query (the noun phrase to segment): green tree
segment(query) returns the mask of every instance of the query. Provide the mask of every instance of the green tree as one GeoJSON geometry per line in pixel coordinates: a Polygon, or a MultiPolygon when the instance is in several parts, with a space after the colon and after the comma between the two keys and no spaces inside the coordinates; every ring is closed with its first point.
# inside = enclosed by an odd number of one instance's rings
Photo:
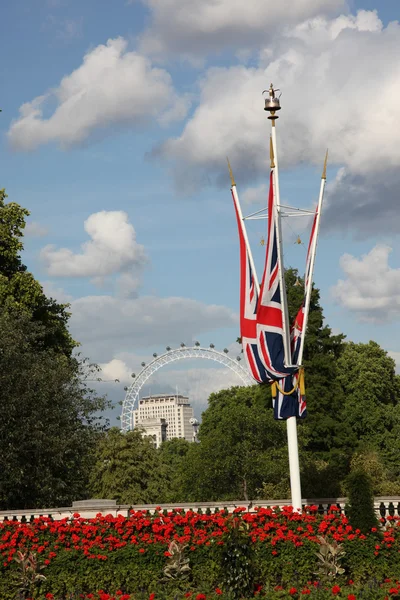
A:
{"type": "Polygon", "coordinates": [[[377,519],[374,508],[374,499],[370,477],[363,471],[358,469],[351,472],[347,478],[348,498],[348,504],[346,513],[349,518],[350,523],[354,529],[360,529],[362,533],[369,533],[373,527],[377,527],[377,519]]]}
{"type": "Polygon", "coordinates": [[[371,341],[367,344],[347,343],[338,362],[338,378],[342,388],[343,406],[340,416],[343,425],[347,431],[351,431],[349,438],[349,445],[353,452],[363,453],[376,452],[382,461],[384,466],[388,471],[389,480],[398,482],[400,474],[398,459],[400,448],[400,378],[395,372],[395,361],[375,342],[371,341]]]}
{"type": "Polygon", "coordinates": [[[2,411],[0,422],[0,509],[35,508],[68,505],[74,500],[86,496],[89,472],[92,464],[92,451],[102,426],[102,420],[97,413],[106,407],[105,400],[96,396],[86,385],[80,364],[59,353],[47,345],[47,331],[43,325],[31,321],[26,313],[19,313],[17,318],[3,309],[0,313],[0,400],[2,411]]]}
{"type": "Polygon", "coordinates": [[[243,500],[253,499],[258,496],[265,485],[270,484],[272,494],[281,495],[281,489],[288,491],[288,481],[286,432],[284,423],[274,421],[270,405],[271,399],[269,386],[254,386],[244,388],[236,387],[211,394],[208,407],[203,414],[199,434],[200,444],[191,444],[184,465],[184,486],[187,500],[193,501],[238,499],[243,500]]]}
{"type": "Polygon", "coordinates": [[[3,188],[0,192],[0,309],[12,310],[27,314],[32,320],[42,324],[45,328],[44,344],[69,356],[76,345],[69,333],[67,326],[69,315],[67,311],[68,305],[59,304],[51,298],[47,298],[41,286],[22,263],[20,255],[23,249],[22,240],[26,217],[29,216],[29,211],[14,203],[5,203],[7,196],[3,188]]]}
{"type": "Polygon", "coordinates": [[[95,464],[91,474],[90,483],[90,489],[92,496],[98,498],[115,499],[120,503],[129,504],[158,503],[163,491],[163,483],[158,451],[154,447],[153,442],[138,429],[125,433],[116,428],[112,428],[100,438],[95,455],[95,464]]]}
{"type": "Polygon", "coordinates": [[[183,477],[183,471],[186,457],[191,444],[184,439],[174,438],[163,442],[158,450],[159,460],[159,472],[157,477],[162,483],[159,492],[157,502],[170,503],[185,501],[185,497],[183,477]]]}

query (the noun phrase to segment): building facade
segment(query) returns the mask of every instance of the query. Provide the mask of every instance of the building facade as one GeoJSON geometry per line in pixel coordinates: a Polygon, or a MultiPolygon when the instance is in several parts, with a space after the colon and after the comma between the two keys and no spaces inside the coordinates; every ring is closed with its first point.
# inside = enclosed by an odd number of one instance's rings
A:
{"type": "Polygon", "coordinates": [[[193,426],[190,421],[194,418],[193,409],[190,405],[189,398],[182,395],[172,395],[159,394],[142,397],[138,403],[138,407],[133,413],[133,426],[145,429],[147,435],[155,435],[155,439],[158,447],[163,439],[161,420],[166,426],[165,439],[182,438],[190,442],[194,441],[193,430],[193,426]]]}

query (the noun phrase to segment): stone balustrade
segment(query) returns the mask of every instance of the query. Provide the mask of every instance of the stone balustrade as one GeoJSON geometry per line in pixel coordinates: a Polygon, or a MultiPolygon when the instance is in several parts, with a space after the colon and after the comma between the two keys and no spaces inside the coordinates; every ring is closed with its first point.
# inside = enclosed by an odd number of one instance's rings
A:
{"type": "MultiPolygon", "coordinates": [[[[72,507],[50,508],[23,510],[16,510],[0,511],[0,522],[5,520],[24,521],[31,521],[42,516],[51,517],[54,521],[72,517],[76,512],[84,519],[94,518],[97,514],[117,516],[121,515],[127,518],[130,510],[155,512],[158,507],[169,510],[177,508],[196,511],[200,510],[213,512],[217,509],[226,509],[230,512],[239,507],[243,507],[250,511],[254,511],[256,507],[277,507],[290,506],[291,502],[287,499],[277,500],[231,501],[170,504],[126,505],[118,505],[115,500],[92,499],[73,502],[72,507]]],[[[386,520],[388,516],[400,516],[400,496],[387,496],[383,497],[375,497],[374,504],[377,516],[386,520]]],[[[319,514],[325,514],[331,506],[336,506],[340,512],[344,512],[347,498],[326,498],[324,499],[303,499],[303,506],[318,506],[319,514]]]]}

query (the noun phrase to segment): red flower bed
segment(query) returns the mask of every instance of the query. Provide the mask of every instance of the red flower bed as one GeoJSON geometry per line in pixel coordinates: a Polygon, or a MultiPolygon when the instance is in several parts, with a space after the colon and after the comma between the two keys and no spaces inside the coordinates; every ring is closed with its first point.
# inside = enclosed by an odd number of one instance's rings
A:
{"type": "MultiPolygon", "coordinates": [[[[298,561],[299,580],[309,572],[315,572],[316,560],[315,555],[319,543],[319,536],[345,544],[346,552],[345,565],[347,578],[361,579],[374,564],[375,577],[393,576],[393,571],[399,563],[400,541],[399,517],[389,517],[384,532],[372,531],[368,536],[351,527],[346,517],[333,507],[327,515],[319,516],[316,506],[310,506],[301,514],[294,513],[290,507],[279,509],[260,508],[251,513],[242,508],[235,509],[233,516],[222,510],[211,515],[177,509],[168,512],[159,510],[154,515],[141,511],[132,511],[129,518],[98,514],[94,519],[83,519],[76,513],[72,518],[57,521],[44,517],[39,518],[30,523],[10,522],[0,522],[0,554],[2,558],[0,573],[5,574],[15,567],[14,557],[18,550],[29,550],[35,553],[40,563],[49,567],[44,571],[50,583],[53,563],[58,565],[57,578],[69,554],[78,570],[84,564],[95,563],[104,565],[120,556],[143,565],[142,569],[158,569],[158,575],[168,557],[168,546],[172,540],[187,546],[187,553],[196,572],[196,555],[200,552],[203,562],[208,553],[224,545],[224,537],[233,521],[244,523],[256,553],[260,572],[260,581],[265,581],[265,577],[276,577],[275,585],[283,583],[290,561],[298,561]]],[[[126,600],[130,597],[122,588],[112,595],[97,595],[102,600],[110,600],[114,597],[126,600]]],[[[307,595],[306,579],[297,582],[293,581],[293,589],[300,588],[300,595],[307,595]]],[[[121,575],[120,581],[125,581],[121,575]]]]}

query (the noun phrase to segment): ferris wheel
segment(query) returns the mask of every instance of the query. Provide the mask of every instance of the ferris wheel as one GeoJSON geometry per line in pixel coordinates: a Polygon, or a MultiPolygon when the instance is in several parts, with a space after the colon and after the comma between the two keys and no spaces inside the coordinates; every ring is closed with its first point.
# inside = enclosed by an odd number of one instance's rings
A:
{"type": "Polygon", "coordinates": [[[247,386],[254,385],[255,382],[248,372],[240,363],[242,357],[238,356],[235,359],[228,356],[228,349],[225,348],[222,352],[215,349],[214,344],[212,344],[208,347],[201,347],[200,343],[196,342],[194,346],[188,347],[182,343],[180,347],[176,349],[167,346],[166,352],[160,355],[153,353],[153,360],[148,364],[141,362],[142,369],[138,375],[132,373],[133,382],[130,386],[125,388],[126,392],[125,398],[122,404],[121,427],[122,431],[128,431],[133,429],[133,413],[137,406],[140,391],[150,377],[161,368],[175,361],[186,359],[202,359],[211,360],[223,365],[228,368],[236,374],[242,385],[247,386]]]}

